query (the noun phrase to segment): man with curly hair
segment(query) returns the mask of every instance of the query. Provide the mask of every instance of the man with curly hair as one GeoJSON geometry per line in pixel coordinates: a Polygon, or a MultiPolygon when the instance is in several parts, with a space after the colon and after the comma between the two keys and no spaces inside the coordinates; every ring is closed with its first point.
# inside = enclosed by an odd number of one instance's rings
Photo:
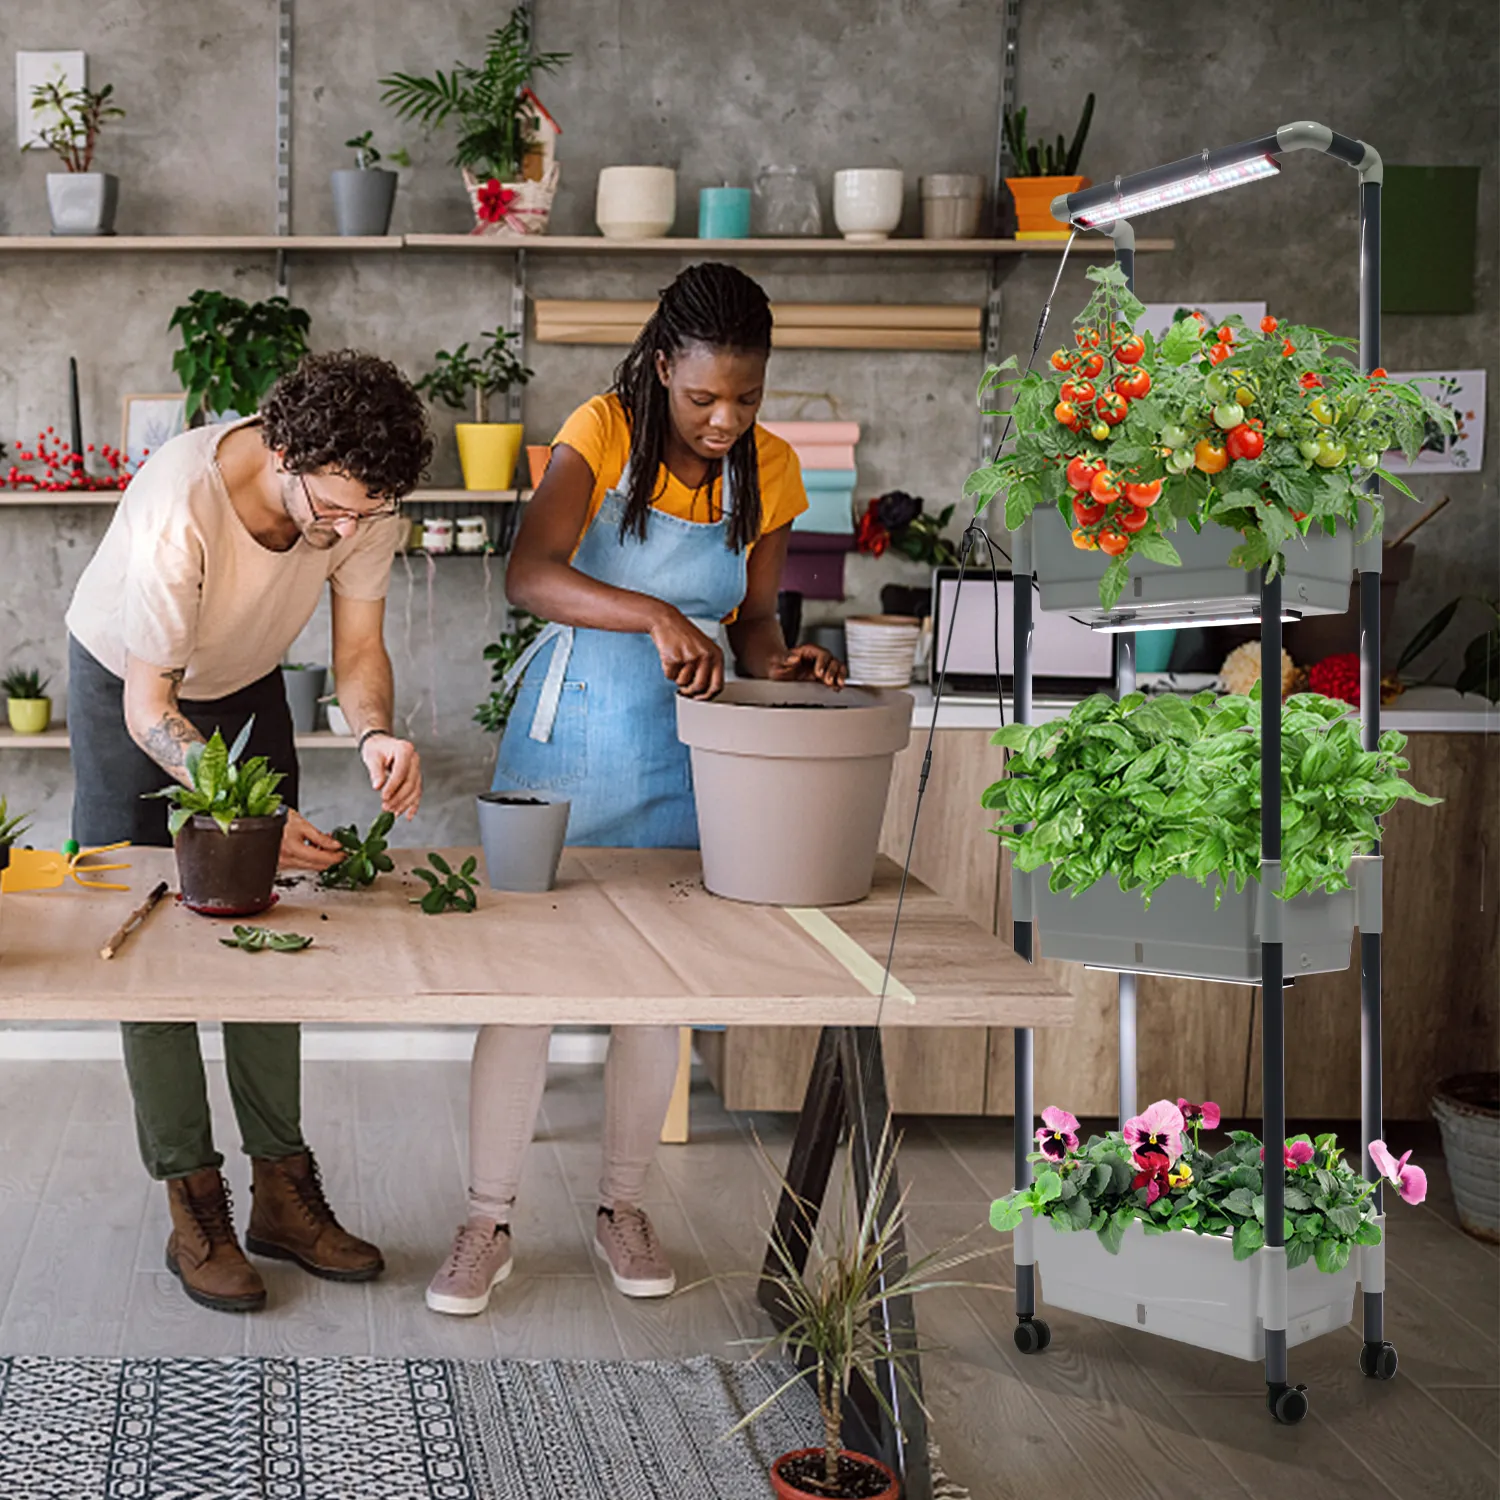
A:
{"type": "MultiPolygon", "coordinates": [[[[282,866],[318,872],[338,862],[341,847],[298,813],[298,763],[280,663],[331,585],[332,652],[340,699],[382,808],[410,818],[420,803],[423,779],[416,749],[393,733],[393,677],[383,638],[384,600],[402,523],[398,502],[416,486],[433,450],[422,402],[394,365],[370,355],[347,351],[306,357],[270,391],[257,417],[190,430],[153,453],[126,489],[106,536],[80,581],[67,617],[70,655],[69,714],[74,774],[73,836],[82,844],[170,845],[164,801],[144,799],[170,776],[186,782],[186,752],[219,728],[228,742],[251,723],[247,755],[264,755],[286,778],[282,866]]],[[[171,1223],[166,1260],[191,1300],[219,1311],[251,1311],[266,1303],[264,1281],[241,1250],[212,1129],[197,1029],[190,1023],[125,1023],[121,1030],[141,1152],[150,1175],[166,1182],[171,1223]]],[[[253,1160],[253,1205],[245,1244],[257,1254],[293,1261],[315,1275],[337,1281],[367,1281],[384,1269],[380,1251],[339,1226],[300,1128],[300,1029],[292,1024],[224,1024],[226,1074],[245,1153],[253,1160]]]]}

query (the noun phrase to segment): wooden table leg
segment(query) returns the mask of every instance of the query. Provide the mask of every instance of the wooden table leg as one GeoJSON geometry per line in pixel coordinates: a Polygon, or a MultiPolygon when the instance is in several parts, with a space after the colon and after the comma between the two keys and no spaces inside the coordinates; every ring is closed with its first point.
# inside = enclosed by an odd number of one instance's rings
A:
{"type": "Polygon", "coordinates": [[[690,1094],[693,1036],[692,1027],[681,1027],[679,1031],[679,1058],[677,1075],[660,1138],[662,1143],[681,1144],[688,1142],[690,1122],[690,1094]]]}

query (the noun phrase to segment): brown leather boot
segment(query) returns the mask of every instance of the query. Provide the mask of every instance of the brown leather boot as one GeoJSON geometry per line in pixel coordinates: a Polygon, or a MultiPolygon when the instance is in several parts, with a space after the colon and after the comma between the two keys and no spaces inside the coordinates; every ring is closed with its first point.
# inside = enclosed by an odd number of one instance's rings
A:
{"type": "Polygon", "coordinates": [[[266,1289],[258,1272],[246,1258],[236,1238],[229,1188],[217,1168],[210,1167],[167,1182],[172,1231],[166,1249],[166,1267],[178,1277],[188,1298],[205,1307],[226,1312],[259,1311],[266,1303],[266,1289]]]}
{"type": "Polygon", "coordinates": [[[281,1159],[253,1158],[253,1205],[245,1246],[255,1254],[292,1261],[314,1275],[334,1281],[359,1282],[373,1279],[384,1270],[384,1261],[378,1248],[349,1234],[338,1223],[325,1198],[317,1165],[309,1150],[281,1159]]]}

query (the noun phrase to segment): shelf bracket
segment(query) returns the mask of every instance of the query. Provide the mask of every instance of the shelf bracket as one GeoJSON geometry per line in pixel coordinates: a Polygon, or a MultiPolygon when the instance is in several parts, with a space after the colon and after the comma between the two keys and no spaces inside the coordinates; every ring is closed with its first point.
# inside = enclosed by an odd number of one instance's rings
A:
{"type": "MultiPolygon", "coordinates": [[[[523,248],[515,252],[506,329],[517,337],[513,352],[524,365],[526,354],[527,287],[527,251],[523,248]]],[[[523,420],[523,386],[512,387],[505,394],[506,421],[515,423],[523,420]]]]}
{"type": "MultiPolygon", "coordinates": [[[[294,0],[278,0],[276,73],[275,178],[276,203],[275,212],[275,233],[279,238],[291,235],[291,161],[292,143],[291,122],[294,0]]],[[[284,297],[289,294],[289,275],[286,251],[277,250],[275,272],[277,294],[284,297]]]]}

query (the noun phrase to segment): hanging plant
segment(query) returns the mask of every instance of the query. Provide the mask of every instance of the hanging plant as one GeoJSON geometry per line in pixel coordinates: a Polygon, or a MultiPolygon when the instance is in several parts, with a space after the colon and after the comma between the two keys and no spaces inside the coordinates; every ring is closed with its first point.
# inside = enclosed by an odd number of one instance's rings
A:
{"type": "Polygon", "coordinates": [[[964,489],[983,506],[1003,495],[1006,527],[1017,530],[1039,505],[1055,503],[1078,548],[1107,554],[1099,595],[1102,608],[1112,608],[1125,588],[1132,556],[1180,566],[1168,534],[1184,520],[1198,532],[1208,522],[1243,535],[1227,560],[1234,569],[1282,571],[1284,546],[1320,525],[1331,535],[1339,522],[1366,533],[1381,526],[1384,508],[1364,487],[1372,474],[1410,497],[1407,486],[1379,464],[1384,451],[1398,447],[1413,461],[1432,423],[1451,431],[1454,416],[1411,382],[1391,382],[1382,368],[1363,376],[1344,354],[1356,341],[1268,316],[1252,331],[1236,316],[1215,329],[1194,313],[1178,320],[1161,340],[1132,331],[1144,311],[1118,265],[1090,268],[1094,292],[1077,319],[1072,348],[1058,348],[1044,370],[1018,374],[1015,356],[987,370],[979,389],[980,404],[1000,392],[1018,435],[1012,449],[971,475],[964,489]],[[1360,505],[1370,508],[1371,525],[1361,528],[1360,505]]]}

